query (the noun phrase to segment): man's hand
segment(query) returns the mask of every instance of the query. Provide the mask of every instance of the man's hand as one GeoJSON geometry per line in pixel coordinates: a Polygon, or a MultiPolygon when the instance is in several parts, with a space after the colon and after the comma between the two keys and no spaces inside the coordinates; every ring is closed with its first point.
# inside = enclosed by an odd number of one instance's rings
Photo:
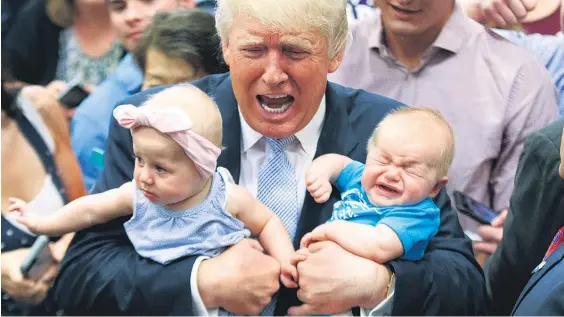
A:
{"type": "Polygon", "coordinates": [[[270,301],[272,297],[279,289],[280,265],[275,259],[263,253],[263,249],[256,240],[245,239],[227,250],[217,257],[202,262],[198,271],[198,288],[206,308],[222,307],[229,311],[238,315],[258,315],[270,301]]]}
{"type": "Polygon", "coordinates": [[[376,307],[386,296],[387,286],[391,276],[391,271],[385,266],[349,253],[333,242],[329,241],[324,241],[311,244],[308,249],[310,253],[304,258],[295,259],[298,268],[299,282],[298,298],[304,303],[300,306],[292,307],[287,312],[291,315],[314,315],[321,314],[325,315],[341,313],[349,310],[353,307],[360,307],[367,308],[376,307]]]}
{"type": "Polygon", "coordinates": [[[539,0],[474,0],[470,4],[466,6],[466,11],[469,17],[480,23],[486,23],[493,22],[496,27],[504,27],[517,24],[525,18],[528,12],[534,9],[538,1],[539,0]]]}
{"type": "Polygon", "coordinates": [[[485,253],[488,255],[492,255],[495,251],[501,242],[503,235],[503,228],[508,211],[504,210],[493,220],[491,225],[483,225],[479,227],[477,232],[483,239],[483,241],[474,243],[473,246],[475,253],[480,252],[485,253]]]}
{"type": "MultiPolygon", "coordinates": [[[[1,259],[2,273],[1,286],[2,290],[12,297],[16,299],[34,304],[38,304],[44,299],[51,284],[47,281],[40,280],[34,281],[24,278],[21,272],[20,268],[25,258],[29,252],[29,248],[23,248],[12,251],[2,252],[1,259]]],[[[48,278],[51,276],[44,276],[48,278]]]]}

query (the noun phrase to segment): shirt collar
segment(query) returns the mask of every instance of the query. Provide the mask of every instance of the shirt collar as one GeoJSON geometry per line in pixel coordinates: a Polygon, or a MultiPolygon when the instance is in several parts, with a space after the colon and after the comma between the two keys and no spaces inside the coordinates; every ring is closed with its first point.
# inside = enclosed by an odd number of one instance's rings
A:
{"type": "MultiPolygon", "coordinates": [[[[326,99],[324,94],[319,107],[313,118],[310,121],[304,128],[295,134],[296,137],[306,154],[313,157],[317,148],[317,144],[321,131],[326,111],[326,99]]],[[[242,148],[243,152],[247,151],[255,145],[263,136],[258,132],[251,128],[245,120],[239,111],[241,125],[242,139],[242,148]]]]}
{"type": "MultiPolygon", "coordinates": [[[[432,45],[434,47],[440,48],[457,54],[459,51],[466,42],[471,30],[473,21],[470,20],[465,14],[463,9],[460,4],[456,2],[452,13],[449,19],[441,31],[438,37],[432,45]]],[[[374,31],[369,39],[369,47],[380,49],[385,47],[384,38],[384,30],[381,17],[381,12],[379,8],[374,16],[374,31]]]]}

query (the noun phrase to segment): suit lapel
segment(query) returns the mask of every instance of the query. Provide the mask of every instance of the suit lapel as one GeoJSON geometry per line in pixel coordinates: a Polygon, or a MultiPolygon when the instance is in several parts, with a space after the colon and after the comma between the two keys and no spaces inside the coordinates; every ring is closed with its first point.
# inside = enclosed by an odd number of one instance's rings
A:
{"type": "MultiPolygon", "coordinates": [[[[326,113],[321,133],[317,145],[316,158],[324,154],[335,153],[345,155],[349,155],[358,145],[358,141],[351,124],[347,110],[352,106],[352,98],[341,95],[336,92],[337,87],[329,82],[326,91],[326,113]]],[[[311,231],[317,226],[327,221],[331,214],[335,202],[341,198],[334,190],[329,200],[323,204],[316,203],[311,196],[306,192],[294,243],[294,247],[298,250],[300,241],[304,234],[311,231]]],[[[297,306],[301,304],[296,295],[297,289],[288,289],[281,285],[279,301],[275,311],[275,315],[286,315],[288,308],[292,306],[297,306]]]]}
{"type": "Polygon", "coordinates": [[[555,250],[553,254],[549,257],[547,261],[541,269],[540,269],[534,274],[532,276],[521,293],[514,307],[512,314],[513,315],[523,300],[527,295],[540,280],[543,277],[555,266],[559,263],[564,259],[564,244],[563,244],[555,250]]]}
{"type": "Polygon", "coordinates": [[[231,78],[227,77],[225,81],[222,82],[212,96],[219,108],[222,116],[223,126],[223,143],[225,147],[218,160],[218,165],[227,168],[230,172],[234,179],[235,183],[239,183],[240,171],[241,148],[240,144],[241,134],[241,129],[240,118],[238,109],[238,105],[233,92],[231,82],[231,78]]]}

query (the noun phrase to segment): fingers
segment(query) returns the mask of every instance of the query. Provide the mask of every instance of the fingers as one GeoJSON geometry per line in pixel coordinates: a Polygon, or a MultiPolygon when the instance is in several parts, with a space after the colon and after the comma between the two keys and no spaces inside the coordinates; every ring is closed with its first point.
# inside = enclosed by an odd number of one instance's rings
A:
{"type": "Polygon", "coordinates": [[[494,219],[492,221],[491,225],[494,227],[503,227],[504,224],[509,210],[505,209],[494,219]]]}
{"type": "Polygon", "coordinates": [[[504,19],[505,25],[513,25],[518,23],[517,19],[515,15],[506,3],[505,1],[495,1],[494,4],[495,9],[500,16],[504,19]]]}
{"type": "Polygon", "coordinates": [[[7,200],[11,203],[11,204],[8,209],[9,212],[19,211],[19,212],[23,213],[25,208],[26,204],[23,200],[16,198],[12,197],[7,200]]]}
{"type": "Polygon", "coordinates": [[[507,0],[507,5],[510,10],[515,18],[516,18],[516,22],[514,23],[517,23],[526,17],[528,11],[532,10],[536,5],[536,1],[518,0],[507,0]]]}
{"type": "Polygon", "coordinates": [[[326,230],[327,224],[323,224],[314,229],[312,232],[306,234],[302,239],[302,241],[300,247],[303,248],[308,248],[311,243],[321,241],[327,240],[326,230]]]}
{"type": "Polygon", "coordinates": [[[477,231],[477,232],[485,241],[490,242],[500,243],[503,236],[503,228],[489,226],[487,225],[483,225],[485,226],[480,226],[477,231]]]}
{"type": "Polygon", "coordinates": [[[283,285],[288,288],[297,288],[298,286],[299,285],[295,282],[289,277],[283,274],[282,274],[280,278],[282,282],[283,285]]]}
{"type": "Polygon", "coordinates": [[[491,255],[492,254],[496,251],[498,245],[496,243],[492,242],[475,242],[473,246],[474,252],[477,253],[481,252],[484,253],[491,255]]]}
{"type": "Polygon", "coordinates": [[[306,249],[301,249],[297,251],[296,251],[290,260],[290,264],[295,267],[301,262],[306,260],[308,255],[309,255],[309,251],[306,249]]]}

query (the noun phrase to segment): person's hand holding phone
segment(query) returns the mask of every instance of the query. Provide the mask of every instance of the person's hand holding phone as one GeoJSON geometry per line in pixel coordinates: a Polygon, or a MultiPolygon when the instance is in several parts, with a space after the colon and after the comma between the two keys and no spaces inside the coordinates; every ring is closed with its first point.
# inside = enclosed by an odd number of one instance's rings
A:
{"type": "Polygon", "coordinates": [[[1,275],[2,273],[1,286],[2,290],[15,299],[35,304],[40,303],[45,297],[52,283],[53,282],[47,283],[48,280],[53,273],[52,269],[45,272],[45,277],[35,281],[25,278],[21,271],[21,266],[24,260],[27,256],[30,250],[28,247],[15,250],[1,253],[1,275]]]}
{"type": "Polygon", "coordinates": [[[497,217],[493,219],[491,225],[482,225],[478,228],[477,233],[484,240],[473,243],[474,253],[484,253],[488,255],[488,256],[493,254],[501,242],[503,235],[503,228],[508,211],[507,209],[501,212],[497,217]]]}

